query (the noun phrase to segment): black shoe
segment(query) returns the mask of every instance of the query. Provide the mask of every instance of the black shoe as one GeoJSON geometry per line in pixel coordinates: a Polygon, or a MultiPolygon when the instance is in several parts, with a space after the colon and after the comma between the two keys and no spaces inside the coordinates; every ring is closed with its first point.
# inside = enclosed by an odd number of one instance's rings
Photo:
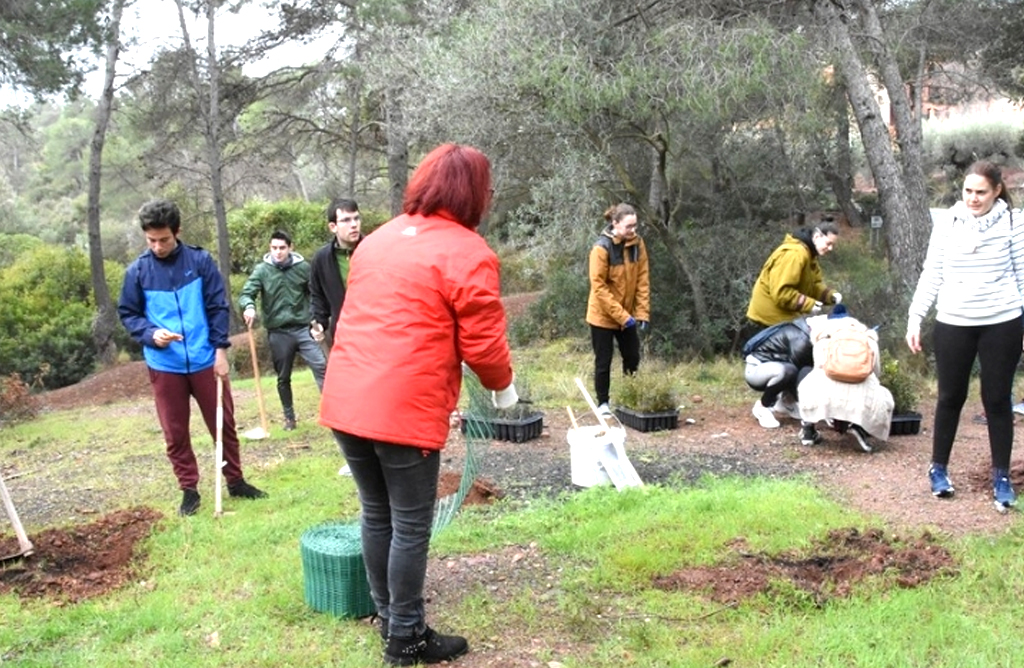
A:
{"type": "Polygon", "coordinates": [[[872,446],[867,442],[868,434],[858,425],[854,425],[852,424],[849,429],[849,433],[852,433],[858,444],[864,452],[872,453],[872,446]]]}
{"type": "Polygon", "coordinates": [[[296,422],[294,418],[284,418],[283,431],[291,431],[296,429],[296,422]]]}
{"type": "Polygon", "coordinates": [[[228,490],[231,497],[239,498],[254,499],[264,498],[268,496],[266,493],[250,484],[243,479],[235,483],[228,485],[228,490]]]}
{"type": "Polygon", "coordinates": [[[401,637],[391,636],[388,640],[383,662],[389,665],[402,666],[408,666],[421,663],[432,664],[452,660],[468,652],[468,644],[465,638],[458,636],[449,636],[438,634],[427,626],[422,634],[411,637],[401,637]]]}
{"type": "Polygon", "coordinates": [[[184,488],[182,501],[179,510],[179,516],[190,516],[195,514],[199,509],[201,501],[200,495],[196,489],[184,488]]]}
{"type": "Polygon", "coordinates": [[[801,436],[800,436],[802,445],[807,445],[807,446],[819,444],[822,440],[820,433],[816,429],[814,424],[806,423],[801,426],[801,436]]]}

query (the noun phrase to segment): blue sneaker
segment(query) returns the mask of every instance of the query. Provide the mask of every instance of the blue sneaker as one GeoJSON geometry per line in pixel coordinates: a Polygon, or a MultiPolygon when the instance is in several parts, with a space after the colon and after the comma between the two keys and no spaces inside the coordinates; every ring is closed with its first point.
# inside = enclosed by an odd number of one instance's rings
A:
{"type": "Polygon", "coordinates": [[[946,466],[936,464],[932,464],[929,469],[928,474],[930,479],[931,491],[933,495],[939,498],[947,498],[953,496],[955,489],[948,475],[946,466]]]}
{"type": "Polygon", "coordinates": [[[1004,513],[1010,508],[1016,505],[1017,498],[1009,478],[1006,470],[996,470],[994,474],[993,491],[994,503],[996,508],[999,512],[1004,513]]]}

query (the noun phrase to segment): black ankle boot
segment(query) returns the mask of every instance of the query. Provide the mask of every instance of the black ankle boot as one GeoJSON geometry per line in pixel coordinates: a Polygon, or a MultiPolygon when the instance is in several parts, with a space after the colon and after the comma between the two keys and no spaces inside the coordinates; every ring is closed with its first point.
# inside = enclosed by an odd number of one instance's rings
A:
{"type": "Polygon", "coordinates": [[[426,627],[423,633],[410,637],[399,637],[392,635],[388,639],[384,660],[388,665],[401,666],[408,666],[420,663],[431,664],[452,660],[468,652],[468,644],[465,638],[458,636],[448,636],[435,633],[431,628],[426,627]]]}

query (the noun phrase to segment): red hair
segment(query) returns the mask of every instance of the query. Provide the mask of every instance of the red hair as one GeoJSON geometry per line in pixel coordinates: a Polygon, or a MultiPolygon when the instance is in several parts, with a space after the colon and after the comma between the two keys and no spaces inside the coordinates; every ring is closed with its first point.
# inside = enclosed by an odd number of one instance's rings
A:
{"type": "Polygon", "coordinates": [[[456,222],[470,229],[477,227],[491,202],[491,173],[489,160],[481,151],[469,146],[453,144],[444,144],[431,151],[422,161],[413,173],[404,195],[403,212],[407,214],[431,215],[439,213],[452,217],[456,222]]]}

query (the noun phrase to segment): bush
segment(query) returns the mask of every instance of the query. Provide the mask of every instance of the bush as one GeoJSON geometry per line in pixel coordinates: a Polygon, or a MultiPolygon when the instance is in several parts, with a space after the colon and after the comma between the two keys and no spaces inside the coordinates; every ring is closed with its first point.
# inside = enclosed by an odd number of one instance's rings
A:
{"type": "Polygon", "coordinates": [[[668,366],[661,361],[648,359],[641,363],[637,373],[623,376],[621,380],[617,381],[615,394],[619,405],[623,405],[636,411],[650,413],[671,411],[677,409],[679,400],[675,387],[675,381],[668,366]]]}
{"type": "Polygon", "coordinates": [[[550,273],[545,291],[535,302],[528,307],[524,315],[511,323],[510,336],[514,346],[525,346],[535,342],[556,340],[560,338],[586,336],[588,331],[585,319],[589,289],[589,285],[585,271],[560,268],[550,273]]]}
{"type": "Polygon", "coordinates": [[[38,414],[39,404],[37,400],[31,393],[29,386],[25,384],[18,373],[13,373],[0,379],[0,424],[10,424],[34,418],[38,414]]]}
{"type": "MultiPolygon", "coordinates": [[[[240,209],[233,210],[228,217],[229,242],[231,249],[231,265],[233,273],[249,274],[257,263],[269,249],[270,234],[279,229],[285,231],[292,238],[295,251],[309,260],[318,248],[331,239],[326,220],[327,202],[308,202],[304,200],[283,200],[276,202],[253,200],[240,209]]],[[[368,234],[388,219],[387,215],[379,212],[362,210],[362,233],[368,234]]]]}
{"type": "Polygon", "coordinates": [[[43,241],[37,237],[22,233],[12,234],[0,233],[0,268],[13,264],[26,253],[45,245],[43,241]]]}
{"type": "Polygon", "coordinates": [[[82,251],[45,246],[29,252],[12,265],[0,270],[0,303],[5,305],[0,311],[0,376],[17,373],[31,385],[52,389],[75,383],[94,370],[97,358],[92,338],[92,323],[95,316],[88,259],[82,251]]]}
{"type": "Polygon", "coordinates": [[[903,414],[915,412],[919,403],[919,391],[914,378],[900,365],[899,360],[883,350],[881,364],[882,373],[879,380],[881,384],[889,390],[892,395],[894,403],[894,414],[903,414]]]}

